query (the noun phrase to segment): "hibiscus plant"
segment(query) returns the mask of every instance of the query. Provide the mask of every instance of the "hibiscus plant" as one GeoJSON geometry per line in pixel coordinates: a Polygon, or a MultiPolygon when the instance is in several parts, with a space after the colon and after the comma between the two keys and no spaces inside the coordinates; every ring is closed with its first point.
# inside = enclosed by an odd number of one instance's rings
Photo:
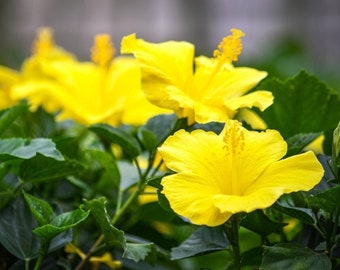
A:
{"type": "Polygon", "coordinates": [[[234,66],[242,51],[243,32],[235,28],[223,39],[211,56],[195,56],[195,45],[184,41],[148,42],[131,34],[123,37],[119,57],[108,34],[95,35],[90,61],[82,61],[55,43],[52,29],[41,28],[34,42],[32,53],[22,64],[19,71],[0,65],[0,264],[2,269],[165,269],[338,269],[340,265],[340,174],[340,95],[314,76],[302,70],[294,77],[282,80],[255,68],[234,66]]]}

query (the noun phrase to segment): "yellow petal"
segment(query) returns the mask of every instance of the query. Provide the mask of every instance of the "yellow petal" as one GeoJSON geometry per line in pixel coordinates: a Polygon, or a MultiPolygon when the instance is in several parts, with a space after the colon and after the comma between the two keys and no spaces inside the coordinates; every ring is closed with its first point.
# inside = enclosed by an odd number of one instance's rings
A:
{"type": "Polygon", "coordinates": [[[214,196],[217,191],[210,185],[205,182],[207,182],[205,178],[198,175],[190,175],[183,173],[172,175],[163,178],[162,181],[163,189],[162,193],[164,193],[170,203],[171,208],[180,215],[190,219],[192,223],[200,225],[202,224],[210,226],[217,226],[224,223],[230,218],[231,214],[226,212],[222,213],[220,211],[214,204],[214,196]]]}
{"type": "Polygon", "coordinates": [[[257,91],[237,98],[230,99],[225,101],[226,106],[232,110],[236,110],[240,108],[249,108],[256,107],[263,111],[273,103],[274,98],[271,92],[267,91],[257,91]]]}
{"type": "Polygon", "coordinates": [[[214,167],[217,162],[220,163],[221,156],[224,157],[223,143],[215,133],[211,132],[207,132],[200,130],[196,130],[191,133],[189,133],[183,130],[181,130],[168,138],[158,150],[168,168],[177,172],[184,172],[193,171],[197,168],[201,168],[201,171],[209,171],[206,175],[210,174],[210,169],[214,167]]]}
{"type": "Polygon", "coordinates": [[[195,57],[195,63],[196,65],[194,81],[196,94],[213,101],[218,101],[222,98],[224,102],[229,99],[239,97],[251,90],[255,86],[263,79],[267,76],[267,72],[257,70],[257,69],[246,67],[234,67],[230,65],[225,65],[224,68],[215,73],[215,63],[210,59],[203,56],[195,57]]]}
{"type": "Polygon", "coordinates": [[[239,110],[237,115],[236,117],[240,122],[244,121],[252,127],[252,129],[259,130],[264,130],[267,128],[267,124],[264,121],[260,116],[250,109],[246,108],[243,108],[239,110]]]}
{"type": "Polygon", "coordinates": [[[271,206],[282,194],[298,191],[307,191],[313,188],[316,184],[320,182],[324,172],[322,167],[315,156],[311,151],[300,155],[290,157],[276,162],[267,167],[259,178],[246,189],[244,193],[239,196],[231,196],[219,194],[215,198],[215,205],[223,212],[233,213],[244,212],[250,212],[256,209],[263,209],[271,206]]]}
{"type": "Polygon", "coordinates": [[[267,188],[282,189],[284,193],[288,193],[300,190],[305,191],[309,190],[319,183],[324,173],[323,167],[317,159],[313,152],[310,151],[305,153],[290,157],[276,162],[267,168],[255,183],[247,189],[245,193],[247,194],[263,188],[267,188]]]}
{"type": "Polygon", "coordinates": [[[15,104],[15,100],[13,100],[10,94],[11,89],[14,84],[19,80],[19,73],[16,71],[11,69],[4,66],[0,66],[0,110],[6,108],[7,108],[15,104]]]}
{"type": "Polygon", "coordinates": [[[187,88],[187,82],[191,79],[193,71],[193,66],[194,48],[192,44],[185,42],[170,41],[159,43],[153,43],[147,42],[141,39],[136,39],[135,33],[123,38],[121,48],[121,53],[133,53],[141,66],[142,74],[143,90],[150,101],[156,105],[162,107],[175,110],[178,109],[178,105],[176,101],[167,91],[167,87],[173,87],[182,90],[187,88]]]}

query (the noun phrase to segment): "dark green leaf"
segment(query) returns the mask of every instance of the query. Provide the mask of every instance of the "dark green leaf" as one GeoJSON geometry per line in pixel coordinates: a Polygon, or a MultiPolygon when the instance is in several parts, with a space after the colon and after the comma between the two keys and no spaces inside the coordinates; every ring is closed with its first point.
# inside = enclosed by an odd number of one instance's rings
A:
{"type": "Polygon", "coordinates": [[[1,191],[0,194],[0,212],[2,208],[14,197],[14,193],[13,190],[9,190],[7,191],[1,191]]]}
{"type": "Polygon", "coordinates": [[[63,160],[58,160],[48,157],[46,157],[38,153],[37,155],[27,160],[25,160],[20,164],[19,171],[19,176],[23,181],[28,182],[34,182],[50,180],[55,179],[59,179],[71,175],[75,174],[82,170],[83,168],[80,163],[75,161],[63,160]]]}
{"type": "Polygon", "coordinates": [[[125,153],[126,154],[131,158],[138,156],[141,152],[141,149],[138,140],[129,133],[122,129],[110,126],[106,124],[95,124],[97,125],[92,125],[89,129],[93,131],[100,136],[101,136],[107,140],[111,143],[114,143],[120,145],[125,153]]]}
{"type": "Polygon", "coordinates": [[[138,182],[139,178],[139,174],[136,165],[135,167],[132,163],[125,161],[119,161],[117,165],[118,165],[119,170],[120,174],[120,190],[124,191],[125,190],[127,189],[138,182]]]}
{"type": "Polygon", "coordinates": [[[288,150],[286,156],[290,156],[295,155],[301,152],[306,146],[312,142],[323,133],[319,132],[318,132],[316,133],[298,134],[294,135],[286,140],[286,141],[288,145],[288,150]]]}
{"type": "Polygon", "coordinates": [[[240,225],[244,227],[263,236],[267,236],[272,233],[279,233],[282,229],[283,227],[287,225],[287,223],[283,223],[275,222],[270,219],[264,214],[262,210],[257,210],[247,214],[244,219],[243,218],[240,225]]]}
{"type": "Polygon", "coordinates": [[[318,194],[309,196],[308,199],[309,207],[319,210],[321,209],[329,213],[334,213],[335,209],[338,207],[340,198],[340,186],[338,185],[318,194]]]}
{"type": "Polygon", "coordinates": [[[171,258],[174,260],[186,258],[206,253],[225,249],[229,246],[229,242],[224,231],[222,227],[211,227],[201,226],[187,239],[178,247],[172,249],[171,254],[171,258]]]}
{"type": "Polygon", "coordinates": [[[156,177],[149,178],[147,183],[151,186],[159,189],[162,189],[161,181],[164,176],[169,175],[167,172],[166,174],[162,175],[154,176],[156,177]]]}
{"type": "Polygon", "coordinates": [[[272,247],[268,246],[265,246],[264,251],[263,260],[261,265],[259,269],[268,270],[288,269],[293,270],[305,270],[316,269],[331,270],[332,266],[331,262],[325,253],[314,253],[311,249],[304,247],[297,246],[292,244],[278,244],[272,247]]]}
{"type": "Polygon", "coordinates": [[[158,145],[158,140],[156,136],[153,132],[146,128],[146,126],[143,126],[138,129],[138,134],[137,132],[138,137],[147,151],[151,152],[155,150],[158,145]]]}
{"type": "Polygon", "coordinates": [[[332,165],[335,176],[338,178],[339,174],[340,164],[340,122],[339,122],[337,127],[334,130],[332,136],[333,134],[332,149],[332,165]]]}
{"type": "Polygon", "coordinates": [[[39,253],[40,244],[39,238],[32,234],[32,229],[37,225],[36,221],[31,214],[31,212],[23,198],[21,196],[8,203],[4,209],[0,213],[0,241],[3,246],[12,254],[18,258],[22,260],[29,260],[37,257],[39,253]]]}
{"type": "Polygon", "coordinates": [[[274,99],[274,103],[263,112],[259,112],[259,114],[267,124],[269,128],[278,130],[282,135],[286,139],[300,133],[312,133],[333,130],[336,126],[340,118],[340,100],[339,95],[335,92],[330,90],[325,84],[321,82],[314,76],[302,71],[293,78],[283,82],[275,78],[268,78],[261,83],[258,88],[269,90],[273,93],[274,99]]]}
{"type": "Polygon", "coordinates": [[[91,201],[84,200],[85,205],[91,210],[91,214],[92,214],[99,225],[107,243],[110,245],[117,245],[121,247],[125,248],[126,244],[126,240],[125,237],[124,232],[118,229],[112,225],[111,219],[107,212],[106,207],[106,198],[102,197],[99,197],[101,198],[91,200],[91,201]]]}
{"type": "Polygon", "coordinates": [[[32,231],[40,237],[46,240],[50,240],[62,232],[63,232],[73,227],[74,227],[83,221],[87,218],[91,210],[85,211],[81,209],[77,209],[70,212],[63,213],[57,216],[51,220],[50,224],[48,224],[38,227],[32,231]]]}
{"type": "Polygon", "coordinates": [[[54,213],[52,207],[45,201],[27,193],[23,191],[24,198],[30,209],[32,214],[40,226],[42,226],[48,224],[52,219],[54,215],[54,213]]]}
{"type": "Polygon", "coordinates": [[[7,139],[0,139],[0,162],[16,158],[23,159],[29,159],[33,157],[39,153],[40,154],[46,157],[49,157],[60,161],[64,159],[60,152],[56,148],[54,143],[52,140],[43,138],[30,139],[18,138],[11,138],[7,139]]]}
{"type": "Polygon", "coordinates": [[[171,133],[174,130],[176,121],[177,119],[175,114],[161,114],[163,115],[158,115],[149,119],[147,123],[144,125],[144,129],[146,129],[150,131],[156,136],[157,140],[157,145],[158,145],[164,141],[171,133]]]}
{"type": "Polygon", "coordinates": [[[26,104],[19,104],[8,109],[0,111],[0,135],[12,124],[17,117],[28,110],[28,105],[26,104]]]}
{"type": "Polygon", "coordinates": [[[164,194],[162,192],[161,194],[161,189],[157,189],[158,201],[161,207],[165,210],[169,212],[173,212],[173,211],[168,200],[164,194]]]}
{"type": "Polygon", "coordinates": [[[153,243],[139,244],[141,243],[127,243],[125,248],[124,251],[123,258],[131,259],[132,260],[136,262],[140,261],[141,260],[145,260],[149,253],[150,254],[151,252],[155,252],[155,248],[153,243]]]}
{"type": "Polygon", "coordinates": [[[92,162],[98,162],[98,163],[101,168],[101,172],[102,170],[101,176],[97,184],[96,183],[96,188],[103,191],[110,191],[110,192],[115,189],[117,190],[119,187],[120,179],[120,175],[118,167],[116,161],[112,155],[113,154],[96,149],[87,149],[85,154],[89,154],[90,158],[91,158],[92,162]]]}
{"type": "Polygon", "coordinates": [[[297,207],[291,206],[287,204],[279,203],[281,202],[276,202],[273,207],[275,209],[285,214],[295,218],[307,224],[314,224],[316,223],[316,219],[311,209],[307,208],[297,207]]]}

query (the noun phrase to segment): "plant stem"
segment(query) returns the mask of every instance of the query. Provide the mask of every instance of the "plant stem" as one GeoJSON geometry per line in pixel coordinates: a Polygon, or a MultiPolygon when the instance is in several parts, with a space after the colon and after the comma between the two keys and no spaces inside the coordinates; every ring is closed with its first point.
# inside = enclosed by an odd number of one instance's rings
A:
{"type": "Polygon", "coordinates": [[[240,253],[239,236],[239,231],[241,216],[240,214],[234,214],[229,220],[226,224],[226,233],[231,246],[234,268],[236,270],[240,270],[241,268],[241,257],[240,253]]]}
{"type": "Polygon", "coordinates": [[[47,253],[50,243],[50,240],[42,240],[41,247],[39,252],[39,256],[35,264],[34,269],[35,270],[39,270],[42,262],[46,253],[47,253]]]}
{"type": "MultiPolygon", "coordinates": [[[[114,226],[118,220],[119,220],[126,210],[134,201],[143,190],[145,186],[145,182],[146,176],[142,174],[142,172],[136,159],[135,161],[140,178],[138,184],[137,188],[128,198],[121,207],[117,207],[117,211],[111,221],[112,225],[114,226]]],[[[85,265],[88,261],[89,259],[105,239],[103,234],[102,233],[87,253],[85,259],[84,257],[75,269],[76,270],[81,270],[85,265]]]]}

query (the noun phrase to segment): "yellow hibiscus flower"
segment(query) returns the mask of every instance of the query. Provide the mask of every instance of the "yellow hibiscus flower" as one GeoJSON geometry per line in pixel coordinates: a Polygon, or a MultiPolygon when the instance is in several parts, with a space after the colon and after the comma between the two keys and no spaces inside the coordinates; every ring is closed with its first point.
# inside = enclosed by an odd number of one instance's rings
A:
{"type": "Polygon", "coordinates": [[[24,79],[14,87],[12,94],[15,99],[27,98],[34,109],[42,105],[48,112],[55,112],[59,110],[58,120],[71,119],[81,124],[88,125],[96,123],[107,123],[112,125],[127,124],[144,124],[150,117],[166,111],[153,105],[144,97],[140,87],[140,69],[135,59],[128,57],[118,57],[113,59],[115,50],[108,34],[96,35],[92,53],[92,62],[78,62],[75,57],[66,57],[54,44],[51,33],[44,32],[35,43],[35,55],[24,64],[23,69],[24,79]]]}
{"type": "Polygon", "coordinates": [[[222,122],[233,117],[239,108],[255,106],[263,110],[273,103],[273,95],[267,91],[258,91],[246,94],[266,76],[266,72],[246,67],[233,67],[232,62],[237,61],[242,49],[241,37],[245,34],[241,30],[231,29],[232,35],[225,37],[214,52],[214,58],[209,58],[204,56],[196,57],[194,67],[194,47],[191,43],[185,42],[169,41],[161,43],[150,43],[141,39],[137,39],[135,33],[123,38],[121,48],[122,53],[133,53],[141,65],[142,73],[142,87],[148,99],[157,106],[173,110],[181,118],[187,117],[189,124],[196,122],[205,123],[212,121],[222,122]]]}
{"type": "Polygon", "coordinates": [[[15,104],[16,102],[17,101],[13,100],[10,94],[10,91],[12,87],[19,79],[19,74],[18,72],[14,70],[4,66],[0,66],[0,110],[5,109],[15,104]]]}
{"type": "Polygon", "coordinates": [[[18,100],[25,99],[29,100],[32,111],[36,110],[39,106],[43,106],[48,112],[53,112],[59,109],[59,105],[53,98],[47,90],[49,85],[54,83],[52,77],[46,76],[45,67],[48,66],[54,62],[59,61],[65,62],[68,61],[75,61],[75,56],[55,44],[52,28],[44,27],[39,29],[36,37],[33,43],[32,50],[32,55],[24,61],[18,74],[18,78],[15,84],[12,85],[10,92],[11,99],[18,101],[18,100]]]}
{"type": "Polygon", "coordinates": [[[322,167],[315,156],[311,151],[284,159],[283,158],[287,150],[287,144],[276,130],[268,130],[264,132],[248,131],[237,120],[228,120],[223,130],[219,135],[201,130],[196,130],[191,133],[181,130],[169,137],[159,149],[160,153],[169,169],[177,173],[162,178],[163,192],[169,201],[172,209],[180,215],[189,219],[192,223],[201,225],[216,226],[224,223],[234,214],[242,212],[250,212],[256,209],[264,209],[270,206],[283,194],[298,191],[307,191],[314,187],[321,179],[324,172],[322,167]]]}

